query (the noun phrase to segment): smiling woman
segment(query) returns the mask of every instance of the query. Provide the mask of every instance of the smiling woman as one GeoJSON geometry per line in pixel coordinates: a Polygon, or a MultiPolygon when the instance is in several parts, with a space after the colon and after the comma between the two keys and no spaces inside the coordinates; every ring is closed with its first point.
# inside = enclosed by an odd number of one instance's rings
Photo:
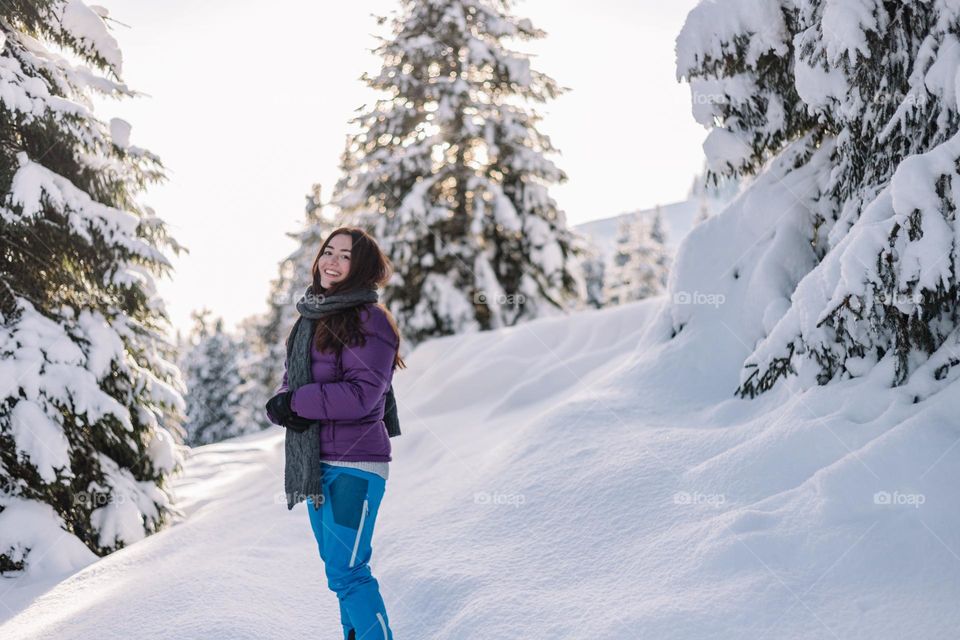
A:
{"type": "Polygon", "coordinates": [[[373,238],[360,228],[342,227],[332,231],[321,246],[311,269],[313,281],[296,307],[300,314],[287,340],[287,358],[283,383],[266,407],[270,420],[287,428],[285,436],[285,486],[289,509],[306,498],[310,521],[325,568],[329,588],[338,595],[344,638],[362,636],[374,628],[383,640],[393,638],[379,586],[369,567],[373,529],[389,475],[391,447],[384,416],[395,368],[405,366],[399,356],[400,334],[389,311],[378,303],[378,288],[390,278],[391,265],[373,238]]]}

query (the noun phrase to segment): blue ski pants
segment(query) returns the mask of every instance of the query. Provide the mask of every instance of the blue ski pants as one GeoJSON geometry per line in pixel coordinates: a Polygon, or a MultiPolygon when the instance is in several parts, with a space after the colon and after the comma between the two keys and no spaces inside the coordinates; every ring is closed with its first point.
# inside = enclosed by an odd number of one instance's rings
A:
{"type": "Polygon", "coordinates": [[[341,622],[345,640],[394,640],[377,580],[373,577],[368,563],[372,552],[371,544],[375,521],[385,488],[385,480],[376,474],[358,469],[322,463],[322,503],[318,506],[308,497],[307,506],[311,524],[324,565],[329,588],[336,594],[339,601],[341,622]]]}

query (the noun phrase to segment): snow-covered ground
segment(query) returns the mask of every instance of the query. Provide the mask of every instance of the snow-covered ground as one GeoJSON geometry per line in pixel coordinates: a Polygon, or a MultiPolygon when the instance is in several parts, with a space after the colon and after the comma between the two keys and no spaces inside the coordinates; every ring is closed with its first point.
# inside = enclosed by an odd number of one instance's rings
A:
{"type": "MultiPolygon", "coordinates": [[[[434,639],[581,638],[946,638],[960,628],[960,519],[956,505],[960,397],[941,393],[914,405],[908,393],[885,389],[870,377],[800,392],[778,389],[751,401],[732,397],[747,348],[735,319],[746,308],[733,287],[724,304],[697,310],[714,321],[689,323],[673,339],[664,298],[540,320],[504,330],[432,340],[415,349],[395,381],[404,435],[394,441],[394,461],[374,539],[373,564],[398,638],[434,639]]],[[[186,520],[83,568],[55,585],[22,585],[1,595],[4,605],[17,610],[0,629],[2,638],[256,638],[335,637],[339,628],[335,595],[328,591],[303,502],[290,512],[282,502],[282,430],[272,430],[194,449],[176,491],[186,520]]]]}

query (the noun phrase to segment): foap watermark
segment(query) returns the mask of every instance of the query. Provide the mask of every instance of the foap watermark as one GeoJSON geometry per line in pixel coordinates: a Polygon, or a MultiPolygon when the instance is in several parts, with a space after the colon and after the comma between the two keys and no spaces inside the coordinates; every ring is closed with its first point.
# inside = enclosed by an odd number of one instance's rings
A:
{"type": "Polygon", "coordinates": [[[926,92],[918,93],[906,93],[894,91],[890,92],[886,91],[881,91],[874,94],[871,101],[876,104],[884,105],[889,104],[896,105],[923,106],[927,104],[929,98],[926,92]]]}
{"type": "Polygon", "coordinates": [[[726,94],[720,93],[713,93],[699,92],[693,91],[691,98],[692,104],[696,105],[707,104],[713,105],[714,104],[725,104],[729,102],[726,94]]]}
{"type": "Polygon", "coordinates": [[[918,493],[902,493],[898,491],[889,492],[887,491],[879,491],[874,494],[873,499],[874,504],[885,506],[911,506],[918,509],[921,505],[925,503],[925,495],[918,493]]]}
{"type": "MultiPolygon", "coordinates": [[[[290,498],[287,493],[278,492],[274,494],[273,501],[276,504],[286,505],[290,498]]],[[[316,505],[322,505],[325,501],[325,496],[321,495],[310,496],[310,500],[316,505]]],[[[305,502],[308,496],[302,495],[295,497],[302,497],[305,502]]]]}
{"type": "Polygon", "coordinates": [[[74,494],[73,499],[74,504],[83,508],[93,510],[112,504],[121,504],[126,502],[126,496],[122,494],[118,494],[101,492],[90,492],[82,491],[74,494]]]}
{"type": "Polygon", "coordinates": [[[923,294],[919,290],[911,293],[897,292],[888,293],[888,292],[878,292],[875,297],[878,302],[885,305],[890,306],[918,305],[923,302],[923,294]]]}
{"type": "Polygon", "coordinates": [[[326,296],[321,293],[301,293],[294,291],[276,292],[270,299],[272,303],[280,306],[299,302],[301,298],[308,304],[319,304],[324,302],[326,296]]]}
{"type": "Polygon", "coordinates": [[[492,505],[507,505],[516,508],[525,503],[525,494],[480,491],[474,493],[473,500],[475,504],[492,505]]]}
{"type": "Polygon", "coordinates": [[[271,303],[277,305],[281,306],[293,302],[292,298],[293,296],[289,293],[278,292],[271,297],[271,303]]]}
{"type": "Polygon", "coordinates": [[[482,290],[475,292],[473,298],[475,304],[495,305],[502,306],[518,307],[526,302],[526,296],[520,293],[512,294],[508,294],[500,293],[492,294],[482,290]]]}
{"type": "Polygon", "coordinates": [[[725,303],[725,296],[720,293],[710,293],[695,291],[678,291],[673,294],[673,300],[674,304],[684,304],[707,305],[718,307],[725,303]]]}
{"type": "Polygon", "coordinates": [[[718,507],[726,502],[725,495],[721,494],[679,491],[673,495],[673,503],[680,505],[694,505],[705,504],[714,507],[718,507]]]}

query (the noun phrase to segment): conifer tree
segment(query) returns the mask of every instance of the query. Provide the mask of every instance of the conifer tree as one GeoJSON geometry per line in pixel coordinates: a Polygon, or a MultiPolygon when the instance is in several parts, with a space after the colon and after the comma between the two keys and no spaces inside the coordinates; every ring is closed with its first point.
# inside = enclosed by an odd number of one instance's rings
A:
{"type": "Polygon", "coordinates": [[[563,91],[551,77],[532,69],[527,56],[509,48],[509,41],[524,41],[545,35],[528,21],[512,15],[507,0],[403,0],[401,10],[391,21],[392,35],[375,49],[384,62],[379,73],[362,77],[367,84],[385,96],[354,119],[359,131],[349,138],[342,162],[344,175],[334,196],[345,221],[367,228],[380,241],[396,270],[384,298],[407,337],[414,343],[431,336],[499,327],[582,304],[583,283],[578,280],[580,252],[563,214],[549,194],[548,187],[567,178],[547,156],[555,151],[548,137],[536,129],[541,116],[528,104],[545,102],[563,91]]]}
{"type": "Polygon", "coordinates": [[[249,316],[239,321],[235,335],[236,347],[236,361],[241,382],[237,392],[237,407],[235,418],[244,433],[265,429],[273,426],[265,414],[264,405],[279,385],[283,374],[284,352],[273,342],[267,342],[264,337],[271,334],[268,328],[272,306],[266,312],[249,316]]]}
{"type": "Polygon", "coordinates": [[[208,310],[193,313],[195,326],[190,340],[191,348],[184,353],[181,368],[185,375],[187,390],[186,398],[187,418],[185,426],[188,444],[195,446],[216,442],[257,429],[257,424],[243,423],[240,419],[246,383],[240,372],[240,345],[224,328],[222,317],[212,321],[208,310]]]}
{"type": "Polygon", "coordinates": [[[634,228],[640,224],[638,213],[634,212],[628,215],[621,216],[618,222],[616,244],[616,248],[611,260],[611,265],[604,283],[605,287],[604,299],[608,304],[615,305],[625,302],[625,292],[624,288],[627,283],[624,271],[631,257],[633,249],[634,228]]]}
{"type": "Polygon", "coordinates": [[[163,250],[181,251],[153,211],[137,202],[143,187],[164,177],[159,158],[129,142],[130,126],[117,118],[106,124],[93,114],[92,95],[123,97],[135,95],[122,81],[122,54],[106,25],[107,11],[76,0],[7,0],[0,8],[0,246],[0,516],[5,542],[0,551],[0,572],[29,572],[35,557],[66,566],[79,561],[65,540],[48,549],[43,542],[60,538],[64,530],[100,556],[160,529],[174,511],[168,493],[169,476],[181,465],[183,389],[165,307],[157,295],[155,280],[172,268],[163,250]]]}
{"type": "Polygon", "coordinates": [[[620,304],[660,294],[665,290],[670,262],[663,226],[661,209],[658,205],[651,216],[638,213],[622,217],[618,231],[617,247],[610,274],[606,282],[607,288],[605,299],[610,304],[620,304]]]}
{"type": "Polygon", "coordinates": [[[700,5],[692,11],[677,42],[677,74],[690,80],[696,119],[712,129],[705,145],[714,173],[730,175],[755,174],[769,158],[789,153],[794,171],[812,171],[810,194],[795,194],[797,200],[811,198],[804,240],[812,266],[790,295],[789,307],[746,360],[739,393],[750,396],[769,389],[781,378],[807,369],[819,383],[860,375],[884,359],[891,360],[891,384],[900,384],[921,367],[929,367],[938,379],[955,376],[958,317],[956,190],[960,182],[960,144],[956,80],[960,8],[951,3],[864,3],[851,0],[797,0],[765,3],[728,0],[700,5]]]}
{"type": "Polygon", "coordinates": [[[588,306],[595,308],[602,308],[606,303],[604,288],[604,282],[606,277],[606,267],[603,255],[595,248],[590,248],[581,262],[586,293],[586,302],[588,306]]]}

